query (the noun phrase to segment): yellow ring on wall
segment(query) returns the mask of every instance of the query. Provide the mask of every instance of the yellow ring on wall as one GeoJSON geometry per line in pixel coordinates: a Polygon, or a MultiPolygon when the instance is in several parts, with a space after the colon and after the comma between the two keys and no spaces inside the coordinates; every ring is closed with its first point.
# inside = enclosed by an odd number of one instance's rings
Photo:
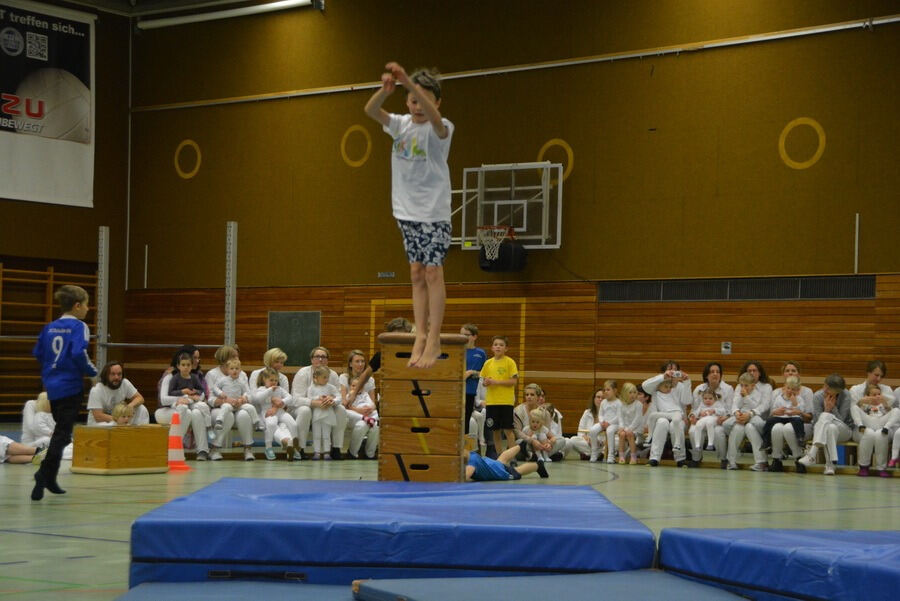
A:
{"type": "Polygon", "coordinates": [[[823,128],[816,120],[806,117],[800,117],[789,122],[782,131],[779,138],[778,145],[779,154],[784,163],[791,168],[799,170],[806,169],[815,164],[821,157],[824,152],[826,141],[826,136],[823,128]],[[785,141],[787,136],[793,129],[800,125],[807,125],[813,128],[818,137],[818,146],[816,151],[810,159],[801,162],[795,161],[788,156],[785,147],[785,141]]]}
{"type": "Polygon", "coordinates": [[[190,139],[184,139],[178,146],[174,154],[174,167],[179,176],[184,179],[191,179],[198,173],[202,160],[201,150],[196,142],[190,139]],[[196,154],[196,163],[194,167],[191,171],[187,172],[181,169],[179,162],[180,153],[187,145],[193,148],[196,154]]]}
{"type": "MultiPolygon", "coordinates": [[[[537,162],[543,161],[546,151],[553,146],[560,146],[566,152],[567,158],[567,164],[563,173],[563,182],[567,179],[573,169],[574,161],[574,154],[572,148],[566,141],[560,138],[554,138],[549,140],[543,145],[538,154],[537,162]]],[[[555,180],[550,182],[555,185],[555,180]]]]}
{"type": "Polygon", "coordinates": [[[345,163],[351,167],[360,167],[367,161],[370,155],[372,147],[372,141],[368,130],[361,125],[357,124],[349,127],[343,135],[340,146],[341,155],[345,163]],[[355,131],[361,131],[365,137],[367,146],[362,158],[355,160],[350,159],[346,151],[346,144],[348,137],[355,131]]]}

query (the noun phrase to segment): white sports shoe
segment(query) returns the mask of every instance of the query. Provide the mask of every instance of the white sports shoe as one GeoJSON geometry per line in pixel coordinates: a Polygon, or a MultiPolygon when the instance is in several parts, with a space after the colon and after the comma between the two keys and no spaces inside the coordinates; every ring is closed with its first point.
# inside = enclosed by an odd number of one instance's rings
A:
{"type": "Polygon", "coordinates": [[[835,475],[835,470],[833,465],[831,464],[826,464],[823,474],[827,476],[831,475],[835,475]]]}
{"type": "Polygon", "coordinates": [[[797,460],[797,461],[807,467],[816,464],[816,459],[811,454],[807,454],[797,460]]]}
{"type": "Polygon", "coordinates": [[[223,460],[223,456],[219,450],[213,450],[209,455],[209,459],[212,461],[219,461],[223,460]]]}
{"type": "Polygon", "coordinates": [[[244,450],[244,460],[247,461],[254,461],[255,457],[251,448],[249,447],[245,447],[244,450]]]}

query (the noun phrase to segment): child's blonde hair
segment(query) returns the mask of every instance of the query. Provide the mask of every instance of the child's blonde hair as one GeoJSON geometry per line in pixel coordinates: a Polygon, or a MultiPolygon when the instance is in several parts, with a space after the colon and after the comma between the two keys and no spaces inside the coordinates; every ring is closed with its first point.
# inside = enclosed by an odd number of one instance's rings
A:
{"type": "Polygon", "coordinates": [[[631,394],[632,392],[637,393],[637,388],[632,382],[627,382],[622,385],[620,399],[622,403],[627,405],[632,403],[636,399],[633,399],[631,394]]]}
{"type": "Polygon", "coordinates": [[[35,406],[35,410],[39,412],[51,412],[51,408],[50,404],[49,399],[46,392],[41,392],[38,396],[36,400],[35,406]]]}
{"type": "Polygon", "coordinates": [[[539,420],[542,424],[546,422],[547,412],[541,407],[533,409],[529,412],[529,416],[531,420],[539,420]]]}
{"type": "Polygon", "coordinates": [[[122,417],[132,418],[134,415],[134,408],[127,403],[121,402],[114,406],[111,414],[114,420],[117,420],[122,417]]]}
{"type": "Polygon", "coordinates": [[[708,389],[703,390],[701,394],[701,400],[708,396],[712,397],[716,400],[718,400],[718,396],[715,392],[715,391],[710,388],[706,388],[708,389]]]}
{"type": "Polygon", "coordinates": [[[739,377],[738,382],[746,385],[751,386],[755,385],[755,381],[752,375],[747,372],[743,372],[739,377]]]}
{"type": "Polygon", "coordinates": [[[235,357],[228,359],[225,364],[227,370],[233,367],[236,367],[240,368],[241,364],[241,362],[239,358],[235,357]]]}
{"type": "Polygon", "coordinates": [[[238,356],[238,351],[236,346],[222,345],[224,346],[219,347],[214,354],[214,358],[216,359],[217,363],[221,365],[226,363],[230,358],[238,356]]]}
{"type": "Polygon", "coordinates": [[[800,379],[795,376],[791,376],[786,378],[784,386],[789,389],[794,390],[799,390],[801,386],[800,379]]]}
{"type": "Polygon", "coordinates": [[[870,396],[872,392],[875,392],[880,395],[882,392],[880,386],[877,384],[869,384],[866,389],[866,396],[870,396]]]}
{"type": "Polygon", "coordinates": [[[328,378],[330,377],[330,369],[325,366],[318,366],[313,370],[312,375],[314,379],[323,377],[328,378]]]}

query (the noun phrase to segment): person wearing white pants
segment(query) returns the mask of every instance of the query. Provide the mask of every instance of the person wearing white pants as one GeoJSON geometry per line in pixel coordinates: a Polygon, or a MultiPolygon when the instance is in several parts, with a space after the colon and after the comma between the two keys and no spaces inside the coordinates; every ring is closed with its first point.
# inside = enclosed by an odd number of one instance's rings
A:
{"type": "Polygon", "coordinates": [[[683,465],[686,457],[685,442],[685,407],[691,404],[690,379],[670,362],[665,365],[665,372],[644,381],[640,387],[651,396],[651,404],[646,416],[651,446],[649,461],[649,465],[653,467],[657,466],[662,455],[667,437],[671,440],[673,455],[679,467],[683,465]]]}
{"type": "Polygon", "coordinates": [[[340,393],[347,417],[347,423],[351,430],[351,438],[347,453],[351,458],[356,459],[363,441],[367,439],[366,450],[366,457],[374,460],[380,436],[379,418],[376,404],[373,398],[375,391],[375,383],[371,378],[367,378],[360,387],[360,380],[367,367],[367,360],[365,354],[359,350],[352,350],[348,355],[345,372],[339,376],[340,393]],[[356,391],[352,401],[348,400],[350,390],[356,391]]]}
{"type": "Polygon", "coordinates": [[[279,374],[275,369],[267,367],[260,371],[256,379],[257,386],[251,395],[251,400],[257,408],[258,413],[262,416],[265,427],[264,441],[266,459],[270,461],[275,460],[275,454],[272,446],[276,439],[286,451],[286,461],[303,459],[296,448],[298,444],[297,424],[293,417],[285,409],[291,397],[289,392],[279,384],[279,374]]]}
{"type": "Polygon", "coordinates": [[[615,463],[616,435],[621,425],[621,412],[622,404],[618,397],[618,383],[614,380],[606,380],[603,385],[600,391],[603,398],[600,405],[600,425],[602,430],[606,435],[605,449],[606,461],[611,464],[615,463]]]}
{"type": "Polygon", "coordinates": [[[816,464],[819,449],[823,450],[825,457],[825,466],[824,475],[834,475],[834,462],[837,457],[837,443],[849,441],[852,434],[852,419],[850,413],[852,402],[851,396],[845,388],[845,381],[839,374],[831,374],[825,378],[825,387],[814,394],[813,401],[813,444],[807,454],[798,461],[806,467],[816,464]]]}
{"type": "MultiPolygon", "coordinates": [[[[732,401],[735,388],[723,381],[724,370],[721,364],[717,362],[710,362],[705,366],[702,374],[703,382],[693,389],[693,410],[688,418],[691,425],[691,430],[698,419],[696,410],[703,404],[701,399],[703,392],[710,389],[714,391],[718,400],[722,403],[726,415],[718,419],[714,431],[714,436],[710,438],[706,436],[706,445],[714,445],[717,458],[720,462],[723,469],[727,468],[727,437],[734,423],[734,419],[730,417],[732,412],[732,401]]],[[[692,449],[692,465],[697,467],[702,459],[702,451],[698,453],[692,449]]],[[[702,430],[700,434],[702,438],[705,434],[702,430]]]]}
{"type": "MultiPolygon", "coordinates": [[[[766,423],[766,427],[769,431],[768,435],[771,442],[772,464],[770,471],[783,472],[783,453],[785,442],[790,447],[793,458],[797,461],[803,455],[800,445],[805,439],[805,424],[811,420],[812,414],[812,396],[807,397],[803,394],[803,390],[808,388],[801,386],[799,378],[795,376],[788,376],[783,387],[775,390],[770,416],[766,423]]],[[[802,464],[796,463],[798,472],[802,472],[805,468],[802,464]]]]}
{"type": "MultiPolygon", "coordinates": [[[[222,460],[221,448],[229,432],[236,424],[244,449],[244,461],[251,461],[255,459],[252,451],[254,426],[252,416],[246,411],[234,411],[240,406],[235,399],[230,399],[224,395],[217,395],[212,392],[216,383],[226,376],[227,366],[228,361],[239,358],[238,348],[227,345],[223,345],[217,349],[214,355],[219,365],[206,373],[205,377],[206,387],[210,392],[207,401],[210,408],[210,416],[213,424],[221,417],[221,428],[216,428],[216,434],[211,444],[209,458],[214,461],[222,460]]],[[[249,381],[245,372],[238,369],[238,377],[249,391],[249,381]]]]}
{"type": "Polygon", "coordinates": [[[716,428],[727,416],[725,405],[718,398],[714,390],[708,388],[701,393],[700,403],[693,409],[690,429],[689,434],[692,444],[692,461],[699,462],[702,458],[704,434],[708,445],[713,445],[716,437],[716,428]]]}
{"type": "MultiPolygon", "coordinates": [[[[879,470],[879,475],[883,477],[891,477],[886,470],[888,461],[888,450],[891,432],[900,422],[900,410],[892,407],[890,402],[887,398],[882,396],[882,392],[878,384],[870,384],[864,395],[857,403],[851,405],[851,417],[854,425],[853,438],[859,443],[858,452],[859,476],[868,476],[873,454],[875,458],[875,469],[879,470]]],[[[851,399],[853,393],[851,388],[851,399]]]]}
{"type": "MultiPolygon", "coordinates": [[[[310,399],[309,388],[313,385],[312,372],[316,367],[323,366],[327,367],[330,355],[329,351],[324,347],[319,346],[312,349],[310,353],[310,365],[302,367],[295,375],[291,385],[291,393],[293,401],[294,415],[297,424],[301,455],[305,450],[312,423],[313,409],[321,407],[325,399],[317,397],[310,399]]],[[[348,418],[345,408],[340,403],[335,409],[336,424],[331,433],[331,442],[332,446],[330,453],[331,459],[341,459],[341,450],[348,418]]],[[[340,386],[339,375],[331,369],[327,383],[339,390],[340,386]]]]}
{"type": "Polygon", "coordinates": [[[206,461],[209,457],[207,433],[211,418],[209,406],[206,401],[205,389],[198,373],[192,371],[193,360],[189,354],[185,352],[178,355],[175,360],[177,370],[164,376],[160,385],[159,396],[160,406],[155,412],[155,418],[158,424],[167,425],[171,423],[173,414],[178,413],[182,439],[190,430],[193,434],[198,461],[206,461]]]}
{"type": "Polygon", "coordinates": [[[765,418],[769,409],[767,403],[757,387],[751,374],[744,372],[739,378],[739,388],[735,392],[732,415],[735,421],[728,439],[727,469],[732,470],[738,469],[737,458],[745,436],[750,440],[754,458],[754,465],[750,468],[755,471],[767,471],[766,453],[763,447],[762,433],[765,426],[765,418]]]}

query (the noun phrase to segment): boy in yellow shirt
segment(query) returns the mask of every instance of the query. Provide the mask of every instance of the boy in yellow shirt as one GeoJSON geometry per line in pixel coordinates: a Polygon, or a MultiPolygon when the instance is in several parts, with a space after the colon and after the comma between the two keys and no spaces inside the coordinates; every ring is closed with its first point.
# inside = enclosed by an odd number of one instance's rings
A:
{"type": "Polygon", "coordinates": [[[488,449],[488,456],[496,459],[499,448],[501,432],[505,432],[508,448],[516,446],[514,433],[513,412],[518,371],[515,361],[506,355],[508,344],[507,336],[493,336],[491,350],[495,356],[484,363],[480,373],[486,392],[485,404],[486,408],[486,416],[485,427],[491,431],[494,450],[488,449]]]}

